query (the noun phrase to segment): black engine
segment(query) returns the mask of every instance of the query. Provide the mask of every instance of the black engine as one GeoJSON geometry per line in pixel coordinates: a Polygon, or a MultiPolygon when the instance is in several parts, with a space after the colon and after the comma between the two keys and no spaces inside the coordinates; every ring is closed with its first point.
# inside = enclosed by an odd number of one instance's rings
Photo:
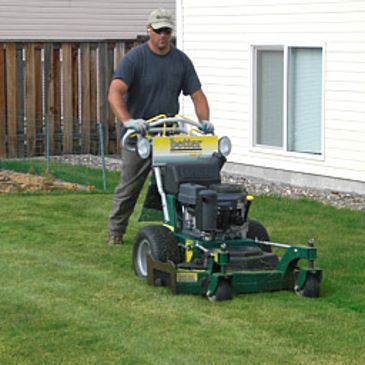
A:
{"type": "Polygon", "coordinates": [[[245,222],[245,210],[246,192],[242,191],[239,186],[227,184],[214,184],[207,187],[198,184],[190,183],[185,183],[180,185],[180,190],[178,196],[178,201],[181,205],[182,209],[182,229],[200,236],[202,231],[210,234],[217,238],[239,238],[241,235],[242,227],[245,222]]]}
{"type": "Polygon", "coordinates": [[[214,154],[210,159],[203,162],[195,163],[174,163],[168,164],[163,168],[164,182],[164,188],[167,194],[171,194],[177,196],[177,200],[181,208],[181,217],[180,215],[181,230],[186,231],[191,235],[199,237],[203,235],[209,235],[211,239],[232,239],[241,237],[247,214],[246,213],[247,209],[246,200],[247,193],[241,189],[239,185],[225,184],[221,183],[220,171],[226,160],[221,154],[214,154]]]}

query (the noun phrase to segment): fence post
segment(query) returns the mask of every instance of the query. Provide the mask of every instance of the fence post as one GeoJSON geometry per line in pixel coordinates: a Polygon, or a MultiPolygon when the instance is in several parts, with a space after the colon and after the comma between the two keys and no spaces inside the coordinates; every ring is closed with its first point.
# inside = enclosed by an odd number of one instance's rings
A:
{"type": "Polygon", "coordinates": [[[6,71],[5,67],[6,63],[4,43],[0,43],[0,158],[7,158],[6,143],[6,86],[6,71]]]}
{"type": "Polygon", "coordinates": [[[7,123],[8,145],[8,157],[17,157],[17,148],[18,147],[17,134],[17,81],[16,83],[17,77],[16,68],[17,64],[16,59],[16,43],[7,43],[6,46],[6,86],[7,90],[6,91],[7,123]]]}
{"type": "Polygon", "coordinates": [[[49,109],[48,86],[49,82],[48,81],[50,65],[51,50],[50,43],[45,43],[42,56],[43,66],[42,85],[43,91],[42,89],[43,110],[45,129],[45,137],[46,149],[45,147],[46,160],[47,172],[49,172],[50,166],[50,148],[49,125],[49,112],[48,114],[49,109]]]}

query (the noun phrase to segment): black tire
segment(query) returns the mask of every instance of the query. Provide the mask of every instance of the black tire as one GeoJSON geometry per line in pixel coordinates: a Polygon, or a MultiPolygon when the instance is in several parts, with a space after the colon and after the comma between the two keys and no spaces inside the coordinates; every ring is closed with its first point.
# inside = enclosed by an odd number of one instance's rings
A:
{"type": "Polygon", "coordinates": [[[150,225],[152,226],[147,226],[141,229],[137,235],[133,249],[133,267],[136,275],[142,278],[147,278],[147,256],[151,255],[153,259],[163,262],[171,261],[175,263],[179,263],[179,254],[178,243],[176,239],[169,229],[160,225],[150,225]]]}
{"type": "MultiPolygon", "coordinates": [[[[270,241],[269,235],[267,231],[263,225],[259,222],[254,220],[249,219],[248,221],[248,225],[247,238],[255,240],[256,239],[260,240],[261,241],[270,241]]],[[[271,253],[272,252],[272,248],[268,245],[260,244],[259,246],[262,251],[271,253]]]]}
{"type": "Polygon", "coordinates": [[[227,279],[221,278],[219,282],[215,292],[212,296],[208,297],[209,300],[213,302],[218,301],[229,300],[233,298],[233,296],[232,287],[230,283],[227,279]]]}
{"type": "Polygon", "coordinates": [[[320,296],[320,281],[316,275],[309,273],[307,276],[306,280],[302,289],[299,289],[301,290],[295,288],[295,293],[300,296],[308,297],[312,298],[316,298],[320,296]]]}

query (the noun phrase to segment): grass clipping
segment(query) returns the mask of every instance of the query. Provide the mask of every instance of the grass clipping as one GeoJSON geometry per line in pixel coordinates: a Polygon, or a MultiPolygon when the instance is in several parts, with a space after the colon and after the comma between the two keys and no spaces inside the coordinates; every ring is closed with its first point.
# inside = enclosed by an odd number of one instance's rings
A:
{"type": "Polygon", "coordinates": [[[0,194],[4,193],[23,192],[27,192],[62,191],[66,190],[67,191],[90,190],[90,188],[78,184],[66,182],[54,179],[54,176],[39,176],[11,171],[6,170],[4,171],[0,171],[0,194]]]}

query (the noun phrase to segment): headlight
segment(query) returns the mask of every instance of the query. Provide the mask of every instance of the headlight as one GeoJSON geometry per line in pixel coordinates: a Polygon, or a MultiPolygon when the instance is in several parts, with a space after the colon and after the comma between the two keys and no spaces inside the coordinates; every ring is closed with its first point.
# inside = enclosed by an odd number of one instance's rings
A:
{"type": "Polygon", "coordinates": [[[229,155],[231,151],[231,143],[230,139],[226,136],[219,138],[218,144],[219,152],[225,157],[229,155]]]}
{"type": "Polygon", "coordinates": [[[137,142],[137,152],[140,158],[145,159],[146,159],[150,156],[151,150],[151,148],[149,140],[145,138],[140,138],[137,142]]]}

